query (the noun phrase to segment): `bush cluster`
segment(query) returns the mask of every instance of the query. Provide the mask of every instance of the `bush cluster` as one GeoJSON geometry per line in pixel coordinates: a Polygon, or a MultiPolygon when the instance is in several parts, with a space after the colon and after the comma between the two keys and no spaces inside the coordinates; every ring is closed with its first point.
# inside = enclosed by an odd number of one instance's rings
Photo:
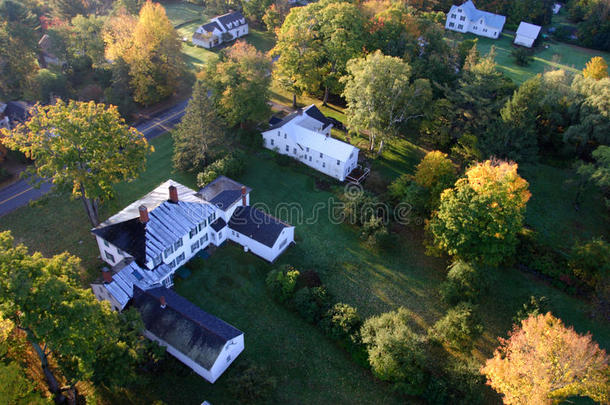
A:
{"type": "Polygon", "coordinates": [[[205,168],[204,171],[197,175],[197,183],[199,187],[203,187],[211,182],[219,176],[224,175],[228,177],[235,177],[240,175],[243,173],[245,165],[245,156],[244,152],[237,150],[216,161],[205,168]]]}

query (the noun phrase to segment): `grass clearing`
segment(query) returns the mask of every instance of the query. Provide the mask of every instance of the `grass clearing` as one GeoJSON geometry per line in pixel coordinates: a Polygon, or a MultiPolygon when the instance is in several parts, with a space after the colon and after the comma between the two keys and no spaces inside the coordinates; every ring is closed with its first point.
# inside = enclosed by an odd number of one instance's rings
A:
{"type": "Polygon", "coordinates": [[[516,83],[520,84],[536,74],[552,70],[561,69],[572,72],[581,71],[585,66],[586,62],[595,56],[602,56],[605,60],[610,61],[610,53],[580,47],[568,44],[552,41],[544,41],[543,46],[536,49],[533,55],[534,59],[529,66],[517,66],[510,52],[514,49],[513,43],[514,35],[503,32],[497,40],[469,34],[450,33],[451,37],[459,39],[478,39],[477,48],[482,55],[487,54],[494,45],[496,50],[496,61],[499,70],[516,83]],[[544,48],[547,44],[549,48],[544,48]]]}
{"type": "Polygon", "coordinates": [[[204,6],[198,5],[184,1],[175,1],[164,1],[162,4],[166,11],[168,17],[175,27],[198,18],[202,20],[206,17],[204,13],[204,6]]]}

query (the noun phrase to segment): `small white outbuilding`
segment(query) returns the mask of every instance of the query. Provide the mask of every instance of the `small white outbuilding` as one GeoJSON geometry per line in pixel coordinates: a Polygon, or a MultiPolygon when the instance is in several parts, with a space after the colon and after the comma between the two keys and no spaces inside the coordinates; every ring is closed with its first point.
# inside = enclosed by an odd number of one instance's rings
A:
{"type": "Polygon", "coordinates": [[[537,38],[541,30],[541,26],[536,25],[528,23],[522,21],[519,26],[516,34],[514,42],[515,44],[531,48],[534,42],[537,38]]]}

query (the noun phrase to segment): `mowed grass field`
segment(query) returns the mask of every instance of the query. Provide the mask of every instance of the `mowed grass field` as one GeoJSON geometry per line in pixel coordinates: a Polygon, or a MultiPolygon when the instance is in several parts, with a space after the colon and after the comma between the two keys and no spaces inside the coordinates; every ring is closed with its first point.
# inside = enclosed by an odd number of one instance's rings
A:
{"type": "Polygon", "coordinates": [[[605,60],[610,62],[610,53],[589,49],[553,41],[543,41],[543,45],[534,50],[532,63],[527,66],[519,66],[515,63],[511,53],[515,46],[513,45],[514,35],[503,32],[497,40],[477,36],[473,34],[461,34],[453,32],[447,35],[458,40],[465,39],[478,39],[477,47],[481,55],[486,55],[494,45],[496,52],[496,61],[499,70],[503,72],[517,84],[520,84],[529,78],[537,74],[552,70],[561,69],[573,72],[581,71],[585,66],[586,62],[595,56],[602,56],[605,60]]]}
{"type": "MultiPolygon", "coordinates": [[[[442,316],[447,308],[440,302],[438,288],[445,276],[447,260],[425,256],[420,229],[401,231],[395,250],[379,251],[363,246],[357,228],[333,222],[326,209],[341,190],[321,191],[315,187],[315,178],[309,169],[301,165],[277,166],[271,152],[261,150],[249,153],[246,171],[238,180],[252,187],[252,203],[265,203],[273,213],[279,204],[296,203],[302,207],[301,213],[275,212],[278,216],[296,225],[296,243],[283,254],[275,265],[291,264],[300,269],[317,271],[335,299],[355,306],[365,318],[403,305],[412,313],[414,323],[421,333],[442,316]]],[[[400,403],[388,385],[377,380],[322,334],[317,328],[306,323],[295,314],[273,301],[266,292],[263,278],[274,266],[229,243],[220,248],[185,280],[178,280],[175,287],[178,292],[208,311],[226,320],[245,332],[246,350],[237,362],[252,362],[265,367],[278,382],[274,403],[400,403]]],[[[490,355],[497,342],[496,337],[505,335],[511,325],[513,315],[531,295],[549,297],[551,311],[582,334],[590,330],[602,347],[610,348],[610,325],[588,318],[588,303],[572,297],[529,275],[506,267],[490,273],[490,292],[484,299],[481,311],[485,333],[477,343],[474,355],[482,361],[490,355]]],[[[102,263],[80,201],[70,201],[67,196],[54,196],[32,206],[26,206],[0,219],[0,230],[10,229],[17,240],[49,256],[66,250],[81,257],[84,265],[83,285],[98,275],[102,263]]],[[[150,384],[104,397],[106,403],[150,403],[157,398],[169,403],[197,404],[206,399],[216,403],[236,403],[228,382],[237,370],[237,363],[214,385],[209,384],[172,359],[168,359],[161,370],[154,375],[150,384]]],[[[173,172],[171,165],[172,143],[171,136],[165,135],[151,141],[156,150],[148,160],[147,170],[137,181],[116,185],[117,197],[102,206],[102,220],[169,178],[195,188],[195,176],[173,172]]],[[[539,198],[540,207],[534,215],[553,229],[553,219],[569,214],[560,194],[547,192],[538,182],[547,182],[559,174],[550,165],[545,176],[529,176],[535,199],[539,198]]],[[[417,160],[418,151],[403,149],[400,159],[417,160]]],[[[585,204],[598,204],[595,194],[588,194],[585,204]]],[[[593,212],[583,227],[591,227],[598,212],[593,212]]],[[[596,234],[600,228],[591,228],[587,231],[596,234]]],[[[388,149],[389,157],[398,152],[388,149]]]]}

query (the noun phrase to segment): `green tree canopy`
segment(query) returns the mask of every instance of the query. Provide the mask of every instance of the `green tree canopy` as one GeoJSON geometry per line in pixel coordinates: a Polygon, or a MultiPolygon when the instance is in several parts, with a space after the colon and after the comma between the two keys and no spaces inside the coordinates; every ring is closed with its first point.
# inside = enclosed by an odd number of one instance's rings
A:
{"type": "Polygon", "coordinates": [[[210,91],[220,114],[225,118],[229,126],[240,124],[245,127],[246,123],[258,122],[268,117],[270,109],[267,103],[270,97],[269,93],[271,62],[267,56],[258,51],[252,46],[243,41],[237,41],[228,51],[225,57],[215,63],[210,64],[205,70],[201,72],[200,77],[203,86],[210,91]]]}
{"type": "Polygon", "coordinates": [[[383,55],[379,50],[363,58],[351,59],[347,65],[348,75],[341,80],[346,84],[343,94],[347,102],[346,115],[348,127],[353,130],[368,132],[370,140],[370,149],[375,148],[376,138],[380,138],[379,149],[379,154],[383,147],[383,141],[397,135],[400,127],[409,121],[423,116],[425,107],[432,97],[432,91],[429,81],[425,79],[420,79],[410,84],[411,69],[409,65],[399,58],[383,55]]]}
{"type": "Polygon", "coordinates": [[[216,112],[214,104],[208,94],[208,90],[199,81],[195,83],[192,95],[183,118],[172,133],[174,141],[173,163],[176,169],[188,171],[201,171],[225,146],[225,131],[216,112]]]}
{"type": "Polygon", "coordinates": [[[108,304],[97,301],[90,290],[80,288],[80,260],[66,252],[48,259],[37,253],[30,255],[24,245],[15,245],[10,232],[2,232],[0,238],[0,311],[19,328],[24,331],[38,356],[51,392],[58,397],[62,396],[55,376],[49,366],[48,357],[52,355],[62,374],[69,383],[72,395],[76,394],[74,384],[79,381],[88,380],[113,386],[124,385],[135,379],[135,367],[142,353],[139,346],[146,342],[135,333],[143,326],[134,318],[124,319],[123,315],[113,312],[108,304]]]}
{"type": "Polygon", "coordinates": [[[67,104],[60,100],[55,105],[37,106],[29,120],[11,131],[3,129],[3,143],[10,148],[21,151],[35,162],[28,170],[35,181],[50,179],[55,187],[63,191],[70,191],[73,197],[82,199],[92,225],[96,226],[99,222],[98,215],[98,202],[114,197],[114,192],[112,187],[114,183],[133,180],[145,169],[146,156],[152,149],[142,134],[135,129],[127,126],[115,107],[102,104],[71,101],[67,104]]]}

